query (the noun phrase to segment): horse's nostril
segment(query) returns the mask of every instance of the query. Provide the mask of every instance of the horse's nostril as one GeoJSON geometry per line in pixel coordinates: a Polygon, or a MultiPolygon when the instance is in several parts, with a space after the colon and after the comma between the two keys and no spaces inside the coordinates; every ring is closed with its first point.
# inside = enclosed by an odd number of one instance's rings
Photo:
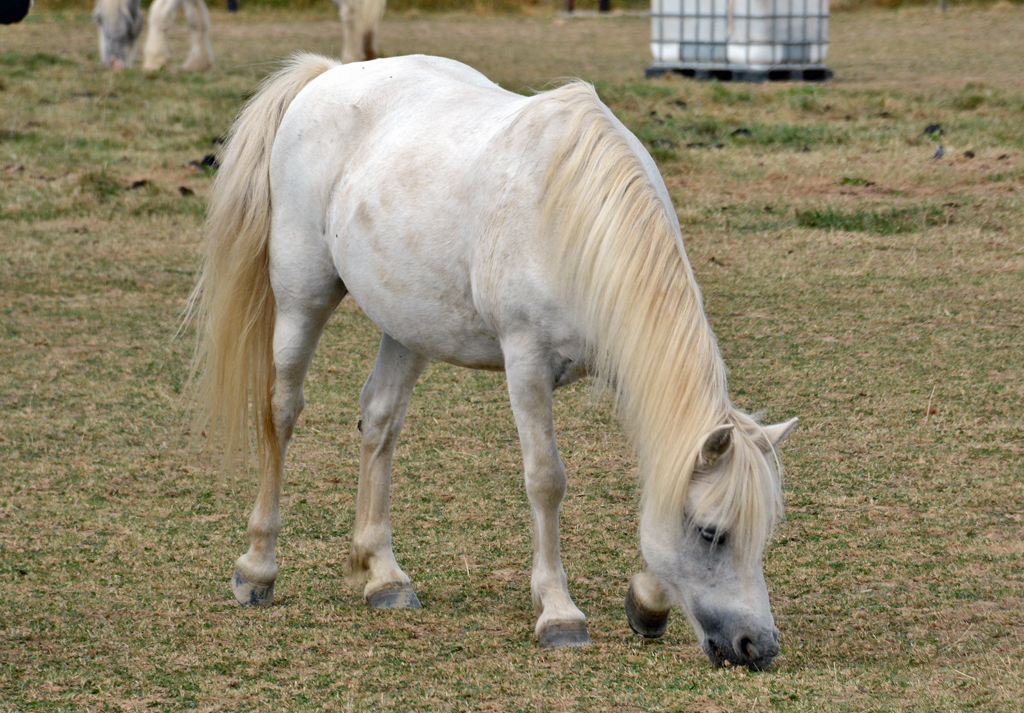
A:
{"type": "Polygon", "coordinates": [[[750,661],[755,661],[759,659],[761,654],[759,650],[750,637],[744,636],[740,641],[736,651],[750,661]]]}

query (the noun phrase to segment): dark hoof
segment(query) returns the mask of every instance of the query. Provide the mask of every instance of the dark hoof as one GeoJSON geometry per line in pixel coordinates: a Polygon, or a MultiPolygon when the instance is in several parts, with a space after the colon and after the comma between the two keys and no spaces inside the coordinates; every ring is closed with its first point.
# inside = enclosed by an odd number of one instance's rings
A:
{"type": "Polygon", "coordinates": [[[411,585],[407,584],[390,584],[372,593],[367,597],[367,601],[371,608],[378,609],[420,609],[421,605],[411,585]]]}
{"type": "Polygon", "coordinates": [[[589,645],[590,639],[585,622],[562,622],[549,624],[541,630],[538,636],[540,646],[545,649],[552,649],[572,647],[578,648],[589,645]]]}
{"type": "Polygon", "coordinates": [[[645,608],[636,600],[631,586],[628,590],[625,600],[625,611],[630,628],[636,633],[645,638],[652,639],[659,638],[666,632],[669,618],[669,612],[659,613],[653,612],[645,608]]]}
{"type": "Polygon", "coordinates": [[[269,607],[273,602],[274,583],[260,584],[252,582],[236,570],[231,581],[231,588],[238,603],[244,606],[250,606],[269,607]]]}

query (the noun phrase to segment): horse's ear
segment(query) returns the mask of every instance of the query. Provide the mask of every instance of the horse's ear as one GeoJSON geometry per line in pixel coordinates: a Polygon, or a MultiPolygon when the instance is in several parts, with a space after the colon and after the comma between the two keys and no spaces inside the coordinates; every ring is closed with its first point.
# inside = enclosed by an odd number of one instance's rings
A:
{"type": "Polygon", "coordinates": [[[780,444],[784,441],[796,426],[799,419],[795,417],[787,421],[762,427],[765,434],[773,448],[778,448],[780,444]]]}
{"type": "Polygon", "coordinates": [[[718,460],[730,446],[733,424],[725,424],[714,429],[707,435],[701,448],[699,470],[710,471],[718,460]]]}

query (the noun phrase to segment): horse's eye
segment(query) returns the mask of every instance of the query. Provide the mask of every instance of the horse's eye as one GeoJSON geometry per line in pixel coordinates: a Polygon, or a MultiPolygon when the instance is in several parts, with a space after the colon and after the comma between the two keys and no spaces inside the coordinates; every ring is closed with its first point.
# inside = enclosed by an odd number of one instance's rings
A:
{"type": "Polygon", "coordinates": [[[713,526],[708,526],[700,529],[700,535],[703,540],[709,543],[714,543],[720,546],[724,546],[726,539],[726,532],[720,532],[713,526]]]}

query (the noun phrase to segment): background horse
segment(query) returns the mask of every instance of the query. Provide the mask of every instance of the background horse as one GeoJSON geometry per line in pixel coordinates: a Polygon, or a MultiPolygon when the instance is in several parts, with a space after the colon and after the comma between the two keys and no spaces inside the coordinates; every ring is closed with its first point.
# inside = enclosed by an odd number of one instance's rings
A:
{"type": "Polygon", "coordinates": [[[273,600],[281,481],[287,445],[304,402],[303,383],[323,326],[347,293],[384,332],[375,365],[361,392],[362,454],[349,570],[373,608],[419,607],[418,598],[392,551],[389,506],[391,459],[414,385],[432,358],[471,368],[504,370],[523,452],[526,487],[533,515],[534,554],[531,581],[538,639],[545,648],[588,644],[585,614],[572,602],[560,556],[558,510],[566,489],[566,474],[556,447],[552,411],[553,390],[592,372],[613,385],[624,422],[638,450],[642,486],[640,542],[646,567],[632,579],[625,607],[632,628],[647,637],[663,634],[672,604],[682,605],[711,661],[766,667],[780,649],[761,566],[762,550],[782,507],[777,447],[796,421],[764,427],[730,404],[726,371],[705,314],[667,191],[651,157],[586,84],[578,82],[529,98],[506,92],[472,69],[450,60],[415,55],[350,66],[302,54],[268,80],[234,123],[210,200],[202,270],[191,301],[198,315],[199,426],[222,435],[227,465],[247,442],[249,413],[255,422],[262,483],[248,525],[249,549],[237,562],[231,586],[241,604],[269,605],[273,600]]]}
{"type": "MultiPolygon", "coordinates": [[[[149,31],[145,44],[143,69],[151,71],[165,67],[170,59],[167,38],[170,27],[180,7],[184,9],[190,40],[190,51],[183,66],[185,71],[205,71],[212,66],[214,58],[209,36],[210,28],[209,14],[204,0],[155,0],[150,7],[149,31]]],[[[100,51],[102,62],[108,68],[120,69],[132,66],[136,47],[136,42],[142,31],[143,21],[140,0],[98,0],[94,13],[94,19],[99,29],[100,51]]],[[[333,0],[339,9],[343,30],[343,63],[375,59],[378,55],[377,30],[385,9],[386,0],[333,0]]]]}

